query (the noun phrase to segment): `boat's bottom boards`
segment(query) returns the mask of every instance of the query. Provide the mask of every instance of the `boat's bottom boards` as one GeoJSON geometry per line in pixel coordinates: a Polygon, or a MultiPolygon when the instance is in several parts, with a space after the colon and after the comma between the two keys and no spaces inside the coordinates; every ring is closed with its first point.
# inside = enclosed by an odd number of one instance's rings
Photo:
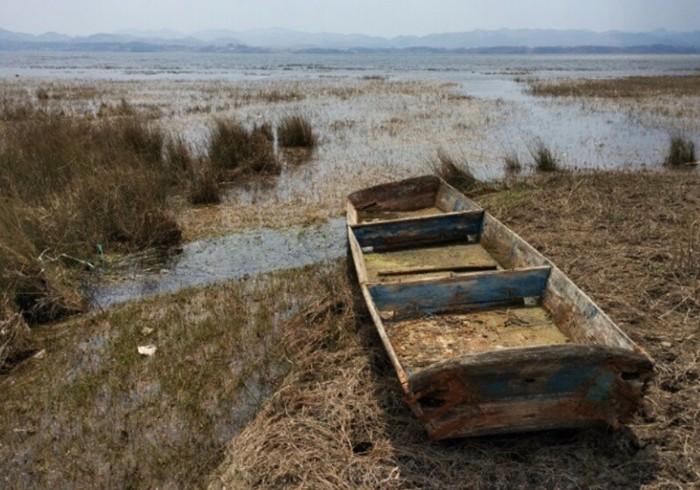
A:
{"type": "Polygon", "coordinates": [[[425,274],[448,272],[472,272],[498,270],[499,264],[480,243],[458,242],[415,248],[371,253],[365,254],[365,262],[369,281],[375,281],[419,278],[425,274]]]}
{"type": "Polygon", "coordinates": [[[518,306],[483,310],[468,313],[435,315],[395,322],[386,322],[385,327],[389,338],[402,365],[409,371],[414,373],[434,363],[469,354],[507,349],[564,344],[570,341],[554,323],[549,313],[540,306],[518,306]]]}

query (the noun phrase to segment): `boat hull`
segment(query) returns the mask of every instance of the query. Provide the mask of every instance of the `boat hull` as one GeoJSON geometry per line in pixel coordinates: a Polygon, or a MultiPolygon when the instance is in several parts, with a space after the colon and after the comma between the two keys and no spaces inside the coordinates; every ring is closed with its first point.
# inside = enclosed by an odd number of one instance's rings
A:
{"type": "Polygon", "coordinates": [[[528,243],[473,202],[433,176],[370,188],[350,196],[348,203],[348,239],[360,287],[380,337],[399,378],[407,402],[432,440],[605,424],[616,427],[629,421],[639,406],[653,371],[653,361],[584,293],[566,275],[528,243]],[[363,205],[377,210],[371,215],[360,212],[363,205]],[[422,192],[420,198],[410,199],[411,192],[422,192]],[[422,214],[419,206],[432,210],[422,214]]]}

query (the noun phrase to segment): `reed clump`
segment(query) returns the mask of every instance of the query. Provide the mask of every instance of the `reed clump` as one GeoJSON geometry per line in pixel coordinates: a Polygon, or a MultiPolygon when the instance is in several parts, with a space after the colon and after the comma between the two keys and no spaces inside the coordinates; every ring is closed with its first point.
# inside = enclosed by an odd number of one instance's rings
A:
{"type": "Polygon", "coordinates": [[[164,135],[160,129],[139,118],[122,118],[104,121],[46,115],[17,122],[5,128],[0,141],[0,226],[0,286],[29,322],[51,321],[84,308],[66,269],[87,266],[98,247],[110,251],[128,252],[152,246],[168,246],[180,242],[181,233],[166,204],[173,172],[163,154],[164,135]]]}
{"type": "Polygon", "coordinates": [[[559,159],[555,153],[541,140],[537,140],[529,149],[530,154],[534,161],[535,169],[539,172],[555,172],[559,170],[559,159]]]}
{"type": "Polygon", "coordinates": [[[284,118],[279,124],[278,131],[279,144],[284,147],[291,148],[303,148],[312,149],[316,147],[318,143],[318,138],[309,119],[305,116],[301,115],[292,115],[284,118]]]}
{"type": "Polygon", "coordinates": [[[523,170],[523,166],[517,153],[518,152],[512,152],[505,155],[504,160],[504,170],[507,175],[514,175],[518,174],[523,170]]]}
{"type": "Polygon", "coordinates": [[[694,142],[681,136],[674,136],[671,139],[667,156],[664,162],[664,165],[670,167],[677,167],[693,163],[696,161],[695,147],[694,142]]]}
{"type": "Polygon", "coordinates": [[[438,149],[435,160],[430,161],[428,165],[436,175],[440,177],[454,187],[464,192],[472,191],[479,187],[479,182],[473,174],[468,162],[466,160],[460,161],[454,156],[442,149],[438,149]]]}
{"type": "Polygon", "coordinates": [[[219,119],[216,123],[210,135],[208,143],[208,156],[213,167],[218,169],[223,179],[232,175],[255,173],[275,174],[281,172],[281,166],[275,153],[273,141],[270,137],[271,129],[267,126],[256,127],[251,130],[246,129],[241,123],[235,120],[219,119]]]}

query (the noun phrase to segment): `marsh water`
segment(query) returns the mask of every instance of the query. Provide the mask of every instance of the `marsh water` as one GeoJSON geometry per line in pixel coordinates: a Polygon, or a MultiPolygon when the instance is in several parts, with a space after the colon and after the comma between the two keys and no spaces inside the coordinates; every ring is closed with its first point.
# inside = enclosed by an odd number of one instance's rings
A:
{"type": "Polygon", "coordinates": [[[261,228],[188,243],[180,250],[151,251],[122,259],[120,263],[112,266],[103,275],[99,275],[96,284],[86,284],[93,308],[106,308],[135,299],[176,292],[185,288],[215,284],[220,282],[278,270],[292,269],[342,257],[345,253],[345,219],[333,219],[321,225],[299,228],[277,229],[261,228]],[[108,280],[110,276],[116,280],[108,280]]]}
{"type": "MultiPolygon", "coordinates": [[[[603,104],[594,109],[581,103],[530,96],[522,79],[599,78],[637,75],[697,73],[700,69],[700,55],[516,55],[428,54],[310,54],[108,53],[0,52],[0,80],[70,81],[121,84],[143,82],[151,88],[160,84],[178,87],[197,83],[246,84],[250,87],[273,87],[287,83],[297,83],[299,87],[338,87],[364,80],[417,81],[437,86],[449,84],[451,92],[485,101],[483,111],[494,111],[490,126],[476,121],[465,122],[463,142],[457,131],[460,115],[451,115],[449,105],[412,107],[388,93],[342,103],[317,102],[311,95],[290,108],[308,110],[319,122],[323,141],[313,162],[305,168],[283,173],[275,186],[262,189],[254,199],[263,202],[293,201],[299,194],[313,204],[313,195],[328,194],[336,205],[349,189],[373,179],[424,173],[426,146],[443,144],[442,138],[465,146],[474,171],[481,178],[500,178],[503,153],[516,153],[525,162],[532,142],[540,139],[556,150],[564,165],[587,168],[656,166],[663,158],[670,135],[681,131],[700,143],[697,126],[689,128],[670,119],[637,118],[603,104]],[[414,143],[429,127],[433,140],[422,146],[414,143]],[[426,123],[420,118],[429,118],[436,108],[445,111],[435,122],[426,123]],[[347,133],[327,129],[347,123],[347,133]],[[407,132],[397,141],[396,126],[407,132]],[[338,184],[337,174],[345,177],[344,185],[338,184]]],[[[263,227],[186,244],[180,253],[149,254],[126,259],[90,287],[94,307],[105,307],[134,299],[276,270],[299,267],[345,254],[343,219],[337,218],[316,227],[277,229],[263,227]]],[[[248,109],[247,119],[289,111],[290,107],[257,106],[248,109]]],[[[197,119],[171,117],[169,122],[197,137],[197,119]]],[[[230,196],[245,206],[249,195],[247,190],[230,196]]]]}

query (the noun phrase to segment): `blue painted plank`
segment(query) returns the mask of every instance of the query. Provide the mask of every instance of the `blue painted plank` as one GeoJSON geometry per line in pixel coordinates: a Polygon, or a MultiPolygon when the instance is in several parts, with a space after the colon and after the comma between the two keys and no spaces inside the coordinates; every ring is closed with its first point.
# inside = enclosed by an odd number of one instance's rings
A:
{"type": "Polygon", "coordinates": [[[539,396],[558,396],[568,394],[577,394],[592,402],[603,402],[611,396],[612,385],[615,375],[604,366],[596,363],[576,363],[566,365],[553,369],[550,365],[544,366],[539,371],[536,367],[528,369],[525,373],[521,371],[505,371],[472,377],[466,376],[462,381],[478,399],[493,401],[513,398],[539,396]]]}
{"type": "Polygon", "coordinates": [[[398,221],[390,221],[379,223],[373,223],[353,226],[352,229],[361,248],[370,247],[377,249],[388,249],[411,245],[444,242],[460,240],[466,240],[467,235],[478,235],[481,231],[484,211],[476,211],[457,214],[443,215],[427,218],[420,218],[398,221]]]}
{"type": "Polygon", "coordinates": [[[538,297],[543,294],[550,272],[549,266],[531,269],[500,271],[477,274],[472,276],[412,283],[389,283],[372,285],[369,289],[373,300],[378,310],[387,310],[399,313],[406,312],[415,312],[421,314],[432,314],[456,309],[504,303],[526,297],[538,297]]]}

